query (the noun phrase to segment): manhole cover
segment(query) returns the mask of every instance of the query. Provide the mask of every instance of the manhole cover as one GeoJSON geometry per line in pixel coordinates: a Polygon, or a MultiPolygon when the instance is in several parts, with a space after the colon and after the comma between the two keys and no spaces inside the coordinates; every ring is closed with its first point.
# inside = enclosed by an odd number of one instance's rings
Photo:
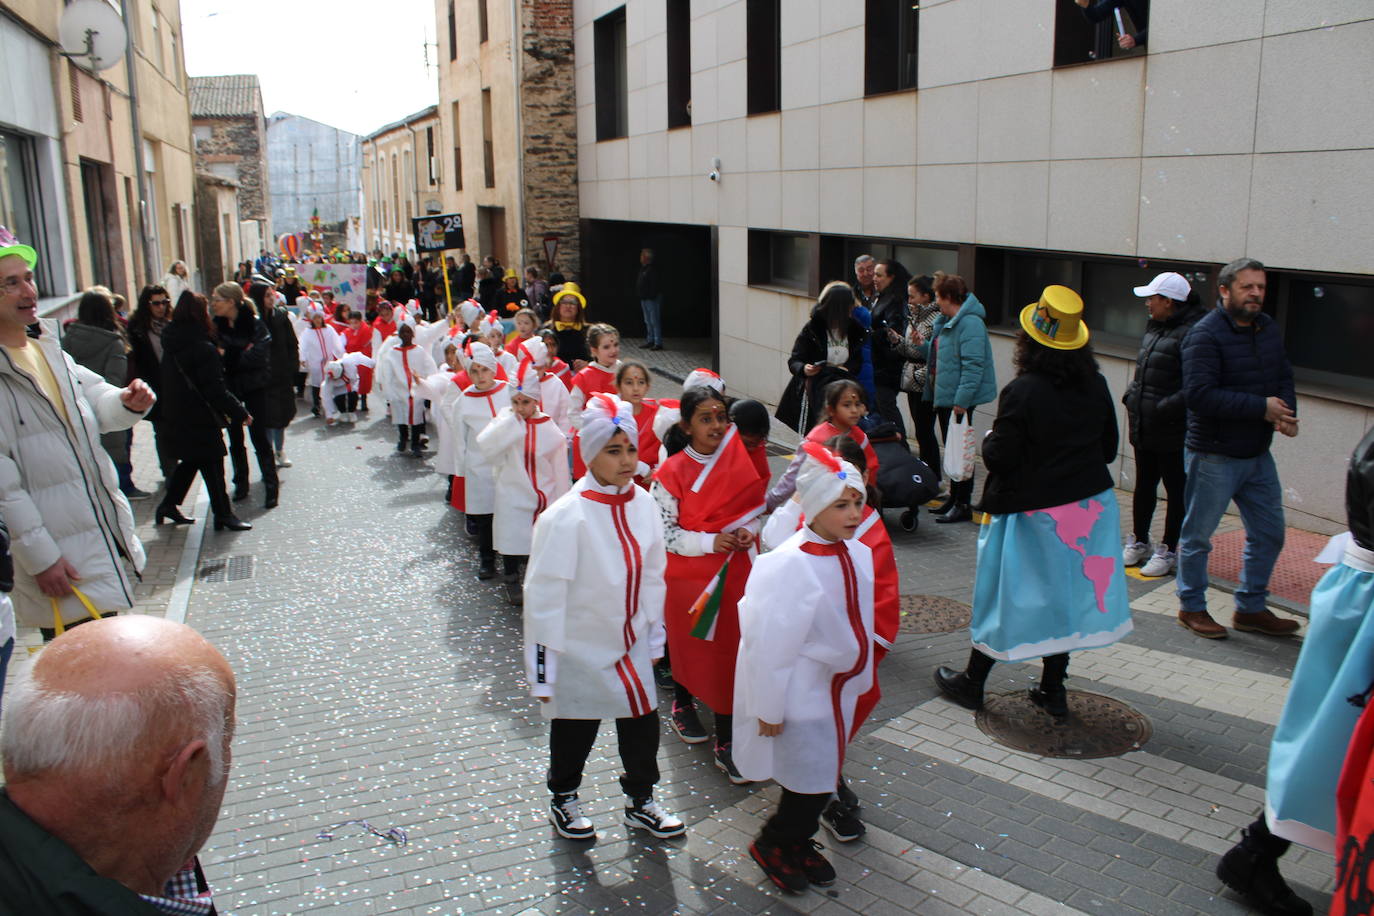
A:
{"type": "Polygon", "coordinates": [[[1063,725],[1056,725],[1051,717],[1030,701],[1026,691],[986,696],[983,709],[976,714],[976,723],[981,730],[999,744],[1045,757],[1074,758],[1095,758],[1121,755],[1141,748],[1152,736],[1152,727],[1147,717],[1122,702],[1106,696],[1071,689],[1068,693],[1069,715],[1063,725]]]}
{"type": "Polygon", "coordinates": [[[245,580],[254,577],[255,557],[251,555],[238,555],[208,562],[201,566],[198,572],[198,578],[200,582],[210,583],[245,580]]]}
{"type": "Polygon", "coordinates": [[[904,595],[900,600],[901,611],[899,633],[947,633],[967,628],[971,621],[971,607],[948,597],[929,595],[904,595]]]}

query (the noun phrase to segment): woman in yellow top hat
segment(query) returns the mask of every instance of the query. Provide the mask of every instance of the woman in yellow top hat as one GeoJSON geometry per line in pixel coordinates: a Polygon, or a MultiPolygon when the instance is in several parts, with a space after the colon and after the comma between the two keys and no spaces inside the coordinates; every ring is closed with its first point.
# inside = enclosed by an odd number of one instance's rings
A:
{"type": "Polygon", "coordinates": [[[586,339],[586,299],[577,283],[569,281],[554,295],[552,310],[552,317],[545,326],[553,330],[558,340],[558,355],[577,372],[591,361],[586,339]]]}
{"type": "Polygon", "coordinates": [[[1021,312],[1014,362],[1017,374],[999,393],[997,417],[983,444],[983,460],[989,474],[981,506],[992,518],[980,533],[971,630],[973,648],[966,671],[938,668],[934,680],[947,697],[973,710],[982,706],[984,683],[995,661],[1016,662],[1042,657],[1044,668],[1041,685],[1030,697],[1058,723],[1069,713],[1064,683],[1070,651],[1107,646],[1126,636],[1132,628],[1119,542],[1120,520],[1109,464],[1117,458],[1118,438],[1115,405],[1092,352],[1080,295],[1065,286],[1050,286],[1021,312]]]}

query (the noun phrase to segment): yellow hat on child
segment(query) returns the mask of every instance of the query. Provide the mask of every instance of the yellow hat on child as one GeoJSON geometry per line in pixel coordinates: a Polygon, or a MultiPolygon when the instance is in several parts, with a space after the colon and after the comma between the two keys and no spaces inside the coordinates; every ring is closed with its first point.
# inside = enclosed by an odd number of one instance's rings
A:
{"type": "Polygon", "coordinates": [[[1063,285],[1051,285],[1044,289],[1038,302],[1029,304],[1020,312],[1020,323],[1023,330],[1034,340],[1047,347],[1063,350],[1079,349],[1088,343],[1090,335],[1089,329],[1083,321],[1083,301],[1077,292],[1063,285]]]}

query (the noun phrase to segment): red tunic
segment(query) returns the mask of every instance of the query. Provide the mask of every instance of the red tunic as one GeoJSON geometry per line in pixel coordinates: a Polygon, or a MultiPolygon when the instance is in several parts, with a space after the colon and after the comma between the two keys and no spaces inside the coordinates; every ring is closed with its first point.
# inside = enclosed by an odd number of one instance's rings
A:
{"type": "Polygon", "coordinates": [[[642,477],[636,476],[635,480],[641,487],[648,488],[649,482],[658,464],[661,443],[654,431],[653,424],[660,404],[654,399],[644,398],[640,412],[635,418],[639,434],[638,444],[639,460],[649,466],[649,473],[642,477]]]}
{"type": "MultiPolygon", "coordinates": [[[[876,480],[879,464],[876,454],[863,430],[854,425],[847,433],[862,449],[868,465],[867,471],[871,479],[876,480]]],[[[830,421],[822,421],[813,428],[806,436],[806,440],[823,445],[827,440],[842,434],[830,421]]]]}
{"type": "MultiPolygon", "coordinates": [[[[748,550],[729,554],[730,565],[712,640],[693,637],[690,632],[696,621],[690,612],[694,603],[728,558],[723,553],[692,557],[667,553],[665,620],[675,679],[703,701],[713,712],[729,714],[733,708],[735,666],[740,634],[737,606],[753,563],[748,550]]],[[[707,466],[700,463],[684,451],[669,457],[657,470],[654,478],[678,500],[678,524],[685,530],[719,532],[735,527],[739,520],[762,507],[769,477],[760,475],[733,427],[707,466]]]]}
{"type": "Polygon", "coordinates": [[[376,317],[371,325],[372,329],[380,334],[382,340],[384,341],[396,332],[397,324],[393,322],[384,321],[381,317],[376,317]]]}
{"type": "MultiPolygon", "coordinates": [[[[356,329],[347,326],[344,332],[345,352],[360,352],[370,357],[372,356],[372,338],[373,328],[365,323],[360,323],[356,329]]],[[[371,393],[374,369],[360,365],[358,369],[359,377],[358,394],[365,396],[371,393]]]]}
{"type": "Polygon", "coordinates": [[[608,370],[594,363],[586,366],[574,375],[570,391],[574,387],[580,389],[584,395],[584,404],[589,403],[593,395],[601,392],[616,394],[615,382],[616,370],[608,370]]]}
{"type": "Polygon", "coordinates": [[[873,686],[857,699],[851,734],[851,740],[882,697],[877,669],[888,650],[882,643],[892,644],[896,637],[900,621],[899,575],[890,539],[879,512],[871,506],[865,506],[865,514],[855,536],[872,550],[874,578],[874,635],[880,642],[875,648],[874,662],[875,670],[873,686]]]}
{"type": "Polygon", "coordinates": [[[548,368],[548,372],[561,380],[570,393],[573,386],[573,374],[568,364],[559,358],[556,357],[552,359],[548,368]]]}

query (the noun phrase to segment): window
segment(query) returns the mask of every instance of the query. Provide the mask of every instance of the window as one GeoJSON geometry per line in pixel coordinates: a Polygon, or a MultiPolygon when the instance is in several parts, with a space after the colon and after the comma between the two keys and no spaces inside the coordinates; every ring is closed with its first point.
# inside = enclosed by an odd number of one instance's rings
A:
{"type": "Polygon", "coordinates": [[[180,59],[177,36],[175,32],[169,33],[171,47],[171,70],[173,82],[179,89],[181,86],[180,63],[180,59]]]}
{"type": "Polygon", "coordinates": [[[489,38],[489,34],[488,11],[487,0],[477,0],[478,16],[479,40],[482,43],[486,43],[489,38]]]}
{"type": "Polygon", "coordinates": [[[435,153],[434,130],[433,125],[425,128],[428,183],[431,187],[439,184],[438,163],[435,153]]]}
{"type": "Polygon", "coordinates": [[[626,137],[628,131],[628,104],[626,30],[626,9],[622,7],[594,22],[594,64],[596,135],[597,141],[626,137]]]}
{"type": "Polygon", "coordinates": [[[449,44],[449,58],[452,62],[457,59],[457,32],[456,21],[455,0],[448,0],[447,9],[448,42],[449,44]]]}
{"type": "Polygon", "coordinates": [[[393,230],[399,230],[400,197],[399,170],[397,158],[394,153],[390,157],[392,184],[392,201],[391,210],[393,218],[392,226],[393,230]]]}
{"type": "Polygon", "coordinates": [[[153,7],[151,16],[152,40],[152,58],[159,71],[165,71],[165,63],[160,22],[161,16],[157,7],[153,7]]]}
{"type": "Polygon", "coordinates": [[[78,69],[74,61],[69,58],[68,63],[68,75],[70,86],[70,97],[74,121],[79,122],[84,122],[82,103],[82,96],[78,69]]]}
{"type": "Polygon", "coordinates": [[[917,88],[917,53],[919,42],[919,3],[915,0],[866,0],[865,39],[865,94],[870,95],[917,88]]]}
{"type": "Polygon", "coordinates": [[[812,237],[807,235],[754,230],[750,230],[748,236],[748,276],[750,285],[774,286],[809,294],[812,290],[811,266],[812,262],[812,237]]]}
{"type": "Polygon", "coordinates": [[[958,250],[952,247],[936,247],[898,240],[894,241],[857,237],[839,237],[834,240],[842,243],[842,251],[834,253],[828,237],[822,239],[821,278],[823,283],[838,279],[853,283],[854,277],[853,270],[854,260],[865,253],[877,260],[896,260],[913,276],[932,275],[938,270],[953,274],[958,273],[958,250]]]}
{"type": "Polygon", "coordinates": [[[45,252],[49,246],[42,244],[43,217],[33,141],[24,135],[0,130],[0,225],[6,226],[19,239],[35,248],[40,256],[34,271],[40,295],[53,292],[53,279],[45,252]]]}
{"type": "Polygon", "coordinates": [[[117,256],[112,244],[118,240],[119,231],[110,208],[112,203],[117,207],[117,202],[111,199],[110,177],[113,173],[111,167],[83,158],[79,161],[88,245],[90,257],[90,283],[117,288],[112,267],[117,256]]]}
{"type": "Polygon", "coordinates": [[[213,138],[213,127],[206,125],[197,125],[192,128],[193,139],[196,144],[208,142],[213,138]]]}
{"type": "Polygon", "coordinates": [[[690,12],[690,0],[667,0],[667,124],[669,129],[691,125],[690,12]]]}
{"type": "Polygon", "coordinates": [[[1143,54],[1149,18],[1149,0],[1093,0],[1087,8],[1080,7],[1074,0],[1056,0],[1054,66],[1063,66],[1143,54]],[[1123,47],[1123,37],[1132,47],[1123,47]]]}
{"type": "Polygon", "coordinates": [[[183,216],[184,208],[179,204],[172,204],[172,219],[175,231],[175,253],[178,260],[187,260],[186,253],[186,236],[183,216]]]}
{"type": "Polygon", "coordinates": [[[482,89],[483,154],[484,178],[484,187],[489,188],[494,188],[496,184],[495,177],[495,168],[494,147],[492,139],[493,127],[493,117],[491,89],[482,89]]]}
{"type": "Polygon", "coordinates": [[[1268,280],[1271,292],[1277,281],[1287,351],[1299,379],[1356,389],[1367,394],[1374,393],[1374,361],[1370,357],[1370,343],[1374,338],[1374,284],[1366,277],[1325,278],[1307,275],[1278,275],[1270,270],[1268,280]]]}
{"type": "Polygon", "coordinates": [[[454,180],[455,190],[463,191],[463,179],[462,162],[460,106],[459,102],[453,102],[452,107],[452,126],[454,169],[454,180]]]}
{"type": "Polygon", "coordinates": [[[780,35],[780,0],[747,0],[746,16],[747,90],[747,113],[751,115],[776,111],[780,109],[781,58],[780,35]]]}
{"type": "Polygon", "coordinates": [[[147,197],[144,203],[145,225],[144,243],[149,254],[148,260],[154,272],[154,276],[148,278],[148,282],[153,282],[161,269],[162,251],[160,244],[160,232],[159,209],[157,196],[156,151],[154,144],[145,138],[143,142],[143,153],[145,176],[145,186],[147,197]]]}

